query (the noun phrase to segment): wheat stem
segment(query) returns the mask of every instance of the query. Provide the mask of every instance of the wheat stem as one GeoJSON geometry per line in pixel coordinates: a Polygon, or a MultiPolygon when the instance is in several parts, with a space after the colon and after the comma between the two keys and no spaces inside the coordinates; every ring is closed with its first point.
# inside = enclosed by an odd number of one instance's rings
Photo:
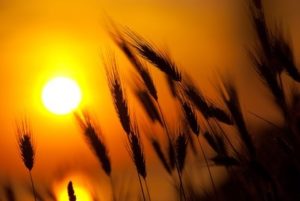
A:
{"type": "Polygon", "coordinates": [[[37,198],[34,184],[32,175],[30,170],[28,170],[29,175],[31,183],[33,195],[34,195],[34,200],[37,201],[37,198]]]}
{"type": "Polygon", "coordinates": [[[149,201],[151,201],[151,198],[149,190],[148,183],[145,177],[144,179],[145,186],[146,188],[147,194],[149,198],[149,201]]]}
{"type": "MultiPolygon", "coordinates": [[[[162,111],[159,101],[157,100],[156,102],[158,106],[158,108],[162,118],[162,122],[164,126],[166,135],[167,135],[168,140],[171,146],[171,150],[172,148],[174,152],[174,146],[172,141],[170,135],[165,119],[163,114],[162,111]]],[[[186,201],[186,197],[183,185],[182,176],[179,169],[177,159],[175,162],[175,165],[178,176],[180,184],[180,195],[181,193],[183,197],[185,201],[186,201]]],[[[181,194],[180,196],[180,201],[181,199],[181,194]]]]}
{"type": "Polygon", "coordinates": [[[212,185],[213,189],[215,192],[215,193],[217,200],[219,200],[217,191],[216,186],[213,179],[211,171],[209,166],[208,161],[206,156],[202,145],[200,141],[199,137],[197,137],[198,142],[202,153],[204,157],[205,162],[208,170],[209,175],[212,185]]]}
{"type": "Polygon", "coordinates": [[[114,190],[114,183],[111,175],[109,176],[111,187],[112,199],[113,201],[117,201],[114,190]]]}
{"type": "Polygon", "coordinates": [[[141,180],[141,177],[137,171],[138,177],[138,178],[140,186],[142,192],[143,200],[146,201],[146,197],[145,194],[141,180]]]}

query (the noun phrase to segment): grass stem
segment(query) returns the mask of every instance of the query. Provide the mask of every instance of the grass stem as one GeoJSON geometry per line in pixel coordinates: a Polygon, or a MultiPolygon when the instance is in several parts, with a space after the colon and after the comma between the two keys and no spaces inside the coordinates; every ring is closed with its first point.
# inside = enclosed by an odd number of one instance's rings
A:
{"type": "MultiPolygon", "coordinates": [[[[171,146],[171,150],[172,148],[174,153],[175,149],[174,151],[174,145],[171,139],[171,138],[166,122],[163,114],[162,111],[159,101],[157,99],[156,103],[157,101],[158,108],[161,115],[163,124],[165,129],[165,132],[167,136],[169,142],[171,146]]],[[[182,176],[180,172],[177,160],[175,161],[175,165],[178,176],[180,184],[180,195],[181,193],[183,197],[185,201],[186,201],[186,197],[183,185],[182,176]]],[[[180,201],[181,199],[181,194],[180,196],[180,201]]]]}
{"type": "Polygon", "coordinates": [[[202,153],[204,157],[205,162],[208,170],[209,175],[212,185],[214,191],[216,196],[217,200],[219,200],[218,195],[217,189],[212,176],[211,170],[209,166],[208,161],[206,156],[202,145],[200,141],[199,137],[197,137],[198,142],[202,153]]]}
{"type": "Polygon", "coordinates": [[[28,171],[31,183],[32,187],[32,192],[34,196],[34,200],[37,201],[36,191],[35,188],[32,175],[31,172],[32,171],[28,171]]]}

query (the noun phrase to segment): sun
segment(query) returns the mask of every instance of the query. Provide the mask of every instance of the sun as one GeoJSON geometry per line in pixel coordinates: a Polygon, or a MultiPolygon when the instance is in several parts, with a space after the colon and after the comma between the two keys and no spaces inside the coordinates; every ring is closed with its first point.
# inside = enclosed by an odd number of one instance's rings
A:
{"type": "Polygon", "coordinates": [[[81,91],[77,83],[73,80],[69,78],[65,77],[56,77],[48,82],[43,89],[42,94],[42,99],[43,103],[47,109],[51,112],[55,114],[61,115],[70,113],[72,111],[77,108],[81,100],[81,91]]]}

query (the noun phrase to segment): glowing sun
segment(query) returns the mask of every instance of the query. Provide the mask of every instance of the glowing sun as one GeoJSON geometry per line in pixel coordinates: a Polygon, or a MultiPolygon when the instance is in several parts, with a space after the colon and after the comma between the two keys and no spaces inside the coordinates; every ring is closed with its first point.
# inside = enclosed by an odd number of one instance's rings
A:
{"type": "Polygon", "coordinates": [[[48,82],[43,89],[42,94],[42,99],[43,103],[48,110],[53,113],[58,114],[60,115],[69,113],[72,111],[77,108],[81,100],[81,92],[79,87],[75,81],[71,79],[64,77],[56,77],[48,82]]]}

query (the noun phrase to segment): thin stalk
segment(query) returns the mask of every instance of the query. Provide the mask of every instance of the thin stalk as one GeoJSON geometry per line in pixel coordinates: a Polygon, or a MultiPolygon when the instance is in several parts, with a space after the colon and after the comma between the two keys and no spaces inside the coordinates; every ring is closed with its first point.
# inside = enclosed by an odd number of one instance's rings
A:
{"type": "Polygon", "coordinates": [[[198,142],[202,153],[204,157],[205,161],[208,171],[212,185],[213,188],[215,192],[217,200],[219,200],[217,191],[212,175],[208,162],[208,161],[203,148],[199,139],[199,137],[197,137],[198,142]]]}
{"type": "Polygon", "coordinates": [[[111,187],[112,199],[113,201],[117,201],[116,196],[115,198],[114,187],[114,183],[112,179],[112,176],[111,175],[109,176],[110,180],[111,187]]]}
{"type": "MultiPolygon", "coordinates": [[[[137,166],[135,169],[137,174],[140,186],[142,192],[143,200],[146,201],[146,198],[143,186],[141,180],[140,176],[141,177],[137,168],[137,166]]],[[[130,140],[129,137],[129,135],[127,135],[128,142],[130,140]]],[[[130,135],[133,135],[133,133],[130,133],[130,135]]]]}
{"type": "Polygon", "coordinates": [[[149,198],[149,201],[151,201],[151,197],[149,191],[148,183],[146,179],[147,178],[144,178],[144,182],[146,187],[147,194],[149,198]]]}
{"type": "Polygon", "coordinates": [[[37,198],[35,189],[32,175],[30,170],[28,171],[31,183],[32,187],[32,191],[34,196],[34,200],[37,201],[37,198]]]}
{"type": "MultiPolygon", "coordinates": [[[[156,102],[158,106],[159,111],[161,115],[163,124],[164,126],[167,137],[172,149],[174,149],[173,143],[171,139],[169,131],[161,108],[159,103],[158,100],[156,102]]],[[[175,165],[179,180],[180,184],[180,188],[184,199],[186,201],[186,197],[183,185],[182,177],[179,169],[177,161],[175,161],[175,165]]],[[[181,201],[181,197],[180,195],[180,199],[181,201]]]]}
{"type": "Polygon", "coordinates": [[[142,192],[143,200],[146,201],[146,199],[143,187],[139,173],[137,172],[140,186],[142,192]]]}
{"type": "Polygon", "coordinates": [[[262,120],[271,125],[279,130],[283,130],[278,126],[274,124],[274,123],[258,115],[250,111],[248,111],[250,114],[260,119],[261,120],[262,120]]]}

